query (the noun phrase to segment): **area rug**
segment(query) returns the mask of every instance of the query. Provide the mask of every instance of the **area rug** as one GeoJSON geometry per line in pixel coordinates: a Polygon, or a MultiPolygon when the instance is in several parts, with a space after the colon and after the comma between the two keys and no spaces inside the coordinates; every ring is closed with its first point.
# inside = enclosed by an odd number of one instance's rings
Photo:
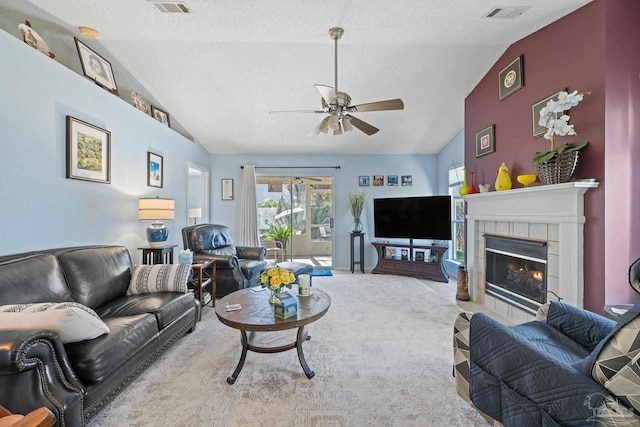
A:
{"type": "Polygon", "coordinates": [[[332,278],[318,277],[313,283],[314,288],[322,289],[332,297],[332,304],[327,314],[309,326],[310,340],[304,343],[304,352],[309,365],[316,375],[310,380],[303,374],[295,350],[274,354],[248,353],[244,367],[234,385],[227,384],[226,379],[234,370],[240,355],[240,333],[218,322],[212,307],[204,308],[202,320],[194,332],[181,339],[90,423],[89,427],[132,426],[140,427],[163,426],[170,427],[285,426],[335,427],[342,426],[488,426],[487,422],[456,394],[452,368],[453,359],[452,340],[453,324],[458,308],[417,279],[388,275],[355,275],[335,270],[332,278]]]}
{"type": "Polygon", "coordinates": [[[331,276],[333,275],[332,270],[328,269],[314,269],[312,275],[313,276],[331,276]]]}

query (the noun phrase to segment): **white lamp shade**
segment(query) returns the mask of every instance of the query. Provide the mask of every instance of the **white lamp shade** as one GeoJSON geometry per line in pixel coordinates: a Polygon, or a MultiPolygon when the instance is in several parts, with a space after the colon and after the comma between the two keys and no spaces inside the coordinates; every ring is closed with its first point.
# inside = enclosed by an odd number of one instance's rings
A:
{"type": "Polygon", "coordinates": [[[163,220],[171,220],[175,219],[175,202],[173,199],[153,198],[141,198],[139,201],[139,220],[150,220],[154,221],[163,220]]]}
{"type": "Polygon", "coordinates": [[[191,218],[200,218],[202,215],[202,209],[200,208],[189,208],[188,211],[188,217],[191,218]]]}

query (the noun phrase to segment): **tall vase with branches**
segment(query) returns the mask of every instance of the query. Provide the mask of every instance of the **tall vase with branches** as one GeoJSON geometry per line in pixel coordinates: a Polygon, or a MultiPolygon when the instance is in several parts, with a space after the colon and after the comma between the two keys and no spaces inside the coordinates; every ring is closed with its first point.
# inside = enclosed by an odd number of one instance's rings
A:
{"type": "Polygon", "coordinates": [[[363,229],[363,225],[361,221],[361,217],[367,197],[366,192],[357,192],[349,194],[349,202],[348,207],[350,212],[354,219],[350,230],[354,233],[361,233],[363,229]]]}

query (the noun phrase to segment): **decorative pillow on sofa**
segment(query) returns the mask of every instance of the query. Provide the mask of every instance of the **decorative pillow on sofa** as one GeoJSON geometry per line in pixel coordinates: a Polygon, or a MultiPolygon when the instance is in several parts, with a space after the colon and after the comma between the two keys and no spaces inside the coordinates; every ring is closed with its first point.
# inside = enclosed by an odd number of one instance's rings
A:
{"type": "Polygon", "coordinates": [[[184,293],[188,292],[187,283],[191,268],[191,263],[187,263],[173,264],[139,265],[135,265],[127,293],[128,295],[143,294],[161,292],[180,292],[184,293]]]}
{"type": "Polygon", "coordinates": [[[108,327],[90,307],[74,302],[50,303],[18,304],[0,306],[0,329],[6,330],[25,329],[42,329],[54,331],[59,335],[63,343],[68,343],[92,339],[110,332],[108,327]]]}

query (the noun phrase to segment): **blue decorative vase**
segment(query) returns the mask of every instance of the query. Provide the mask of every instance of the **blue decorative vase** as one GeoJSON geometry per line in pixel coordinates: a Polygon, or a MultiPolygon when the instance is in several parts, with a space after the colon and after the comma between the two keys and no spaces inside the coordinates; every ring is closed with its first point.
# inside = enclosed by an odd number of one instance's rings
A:
{"type": "Polygon", "coordinates": [[[168,230],[164,224],[160,221],[156,221],[151,224],[146,230],[147,239],[151,248],[159,248],[164,246],[168,238],[168,230]]]}
{"type": "Polygon", "coordinates": [[[357,234],[362,233],[363,228],[363,224],[360,219],[361,218],[354,218],[354,221],[352,222],[351,229],[352,232],[357,234]]]}

